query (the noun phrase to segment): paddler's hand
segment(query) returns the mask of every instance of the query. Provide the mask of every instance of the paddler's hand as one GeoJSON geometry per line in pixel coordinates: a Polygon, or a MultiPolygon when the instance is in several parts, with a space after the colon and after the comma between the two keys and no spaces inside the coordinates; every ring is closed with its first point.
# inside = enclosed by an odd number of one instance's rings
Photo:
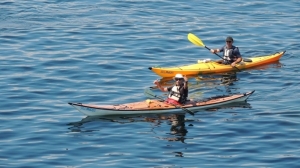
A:
{"type": "Polygon", "coordinates": [[[215,53],[215,50],[214,49],[210,49],[211,54],[212,53],[215,53]]]}
{"type": "MultiPolygon", "coordinates": [[[[231,64],[232,67],[234,67],[243,60],[242,59],[240,56],[239,58],[232,63],[231,64]]],[[[239,70],[237,67],[235,68],[239,70]]]]}
{"type": "Polygon", "coordinates": [[[167,87],[166,89],[161,86],[159,82],[159,80],[155,80],[153,83],[162,91],[165,92],[163,91],[167,91],[167,87]]]}
{"type": "Polygon", "coordinates": [[[156,79],[153,83],[156,85],[160,84],[159,83],[158,79],[157,81],[156,79]]]}
{"type": "Polygon", "coordinates": [[[187,76],[184,76],[184,82],[188,82],[188,80],[187,76]]]}
{"type": "Polygon", "coordinates": [[[232,65],[230,66],[235,67],[236,65],[236,63],[234,62],[230,64],[232,65]]]}

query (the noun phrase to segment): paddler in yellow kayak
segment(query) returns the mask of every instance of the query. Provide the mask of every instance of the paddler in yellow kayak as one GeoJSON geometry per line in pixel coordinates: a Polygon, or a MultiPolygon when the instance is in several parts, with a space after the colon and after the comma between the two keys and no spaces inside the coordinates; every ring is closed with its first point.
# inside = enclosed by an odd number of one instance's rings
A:
{"type": "Polygon", "coordinates": [[[165,92],[169,92],[169,94],[167,99],[165,102],[172,105],[181,105],[185,103],[187,99],[188,95],[188,79],[187,77],[182,75],[183,74],[176,74],[174,78],[173,79],[175,80],[175,84],[174,86],[166,87],[162,87],[159,82],[160,81],[156,80],[153,82],[161,91],[165,92]]]}
{"type": "Polygon", "coordinates": [[[234,40],[233,39],[232,37],[228,36],[226,39],[226,45],[218,49],[211,49],[210,51],[215,54],[215,53],[222,52],[223,52],[223,60],[220,60],[216,61],[216,62],[224,64],[229,64],[233,67],[235,67],[237,63],[241,62],[242,61],[242,57],[239,51],[239,48],[233,45],[234,40]]]}

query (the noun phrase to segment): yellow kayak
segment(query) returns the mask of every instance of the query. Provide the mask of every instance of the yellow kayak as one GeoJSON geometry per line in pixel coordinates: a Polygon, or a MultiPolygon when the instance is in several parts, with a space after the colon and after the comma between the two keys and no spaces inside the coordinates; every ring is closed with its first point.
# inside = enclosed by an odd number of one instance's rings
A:
{"type": "Polygon", "coordinates": [[[149,67],[150,71],[151,70],[158,75],[162,77],[173,77],[177,74],[179,73],[183,75],[192,76],[194,76],[204,74],[208,74],[223,73],[241,70],[258,66],[271,63],[277,61],[284,55],[285,51],[281,51],[283,52],[278,52],[274,54],[264,56],[260,56],[244,59],[243,60],[243,61],[236,65],[237,68],[232,67],[229,65],[220,64],[213,61],[205,62],[201,62],[194,64],[181,66],[171,67],[149,67]]]}

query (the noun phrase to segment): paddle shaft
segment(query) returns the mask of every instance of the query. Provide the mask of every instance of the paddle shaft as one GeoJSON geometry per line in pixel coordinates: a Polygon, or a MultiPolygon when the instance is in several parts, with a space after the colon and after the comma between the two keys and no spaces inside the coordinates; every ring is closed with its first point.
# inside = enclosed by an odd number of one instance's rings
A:
{"type": "MultiPolygon", "coordinates": [[[[170,103],[172,105],[176,107],[176,108],[180,108],[184,111],[194,116],[194,113],[191,111],[187,109],[180,106],[178,106],[174,104],[170,103]]],[[[149,90],[146,92],[145,93],[151,96],[159,99],[164,101],[164,99],[158,96],[148,92],[150,92],[150,90],[149,90]]]]}

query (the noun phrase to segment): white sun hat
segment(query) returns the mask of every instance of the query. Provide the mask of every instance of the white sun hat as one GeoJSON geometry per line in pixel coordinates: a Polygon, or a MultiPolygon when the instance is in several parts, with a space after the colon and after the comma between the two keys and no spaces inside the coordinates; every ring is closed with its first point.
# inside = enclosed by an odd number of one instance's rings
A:
{"type": "Polygon", "coordinates": [[[181,74],[176,74],[174,78],[183,78],[183,75],[181,74]]]}

